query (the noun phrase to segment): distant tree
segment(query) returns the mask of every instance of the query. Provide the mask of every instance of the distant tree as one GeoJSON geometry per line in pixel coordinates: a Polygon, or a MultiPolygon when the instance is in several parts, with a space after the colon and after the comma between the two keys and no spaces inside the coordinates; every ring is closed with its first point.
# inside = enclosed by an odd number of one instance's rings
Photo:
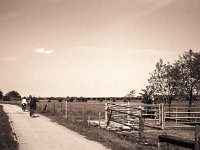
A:
{"type": "Polygon", "coordinates": [[[142,92],[144,93],[139,93],[142,97],[142,102],[144,103],[151,104],[151,98],[153,94],[152,88],[153,90],[153,88],[149,86],[146,86],[146,89],[142,89],[142,92]]]}
{"type": "Polygon", "coordinates": [[[0,89],[0,100],[4,99],[3,98],[3,93],[0,89]]]}
{"type": "Polygon", "coordinates": [[[13,91],[8,92],[4,97],[3,99],[6,101],[15,100],[20,100],[21,98],[21,96],[18,92],[13,90],[13,91]]]}
{"type": "Polygon", "coordinates": [[[134,96],[135,98],[136,90],[132,89],[134,90],[132,90],[127,94],[125,96],[125,101],[128,101],[127,98],[130,100],[133,100],[134,96]]]}
{"type": "Polygon", "coordinates": [[[134,97],[136,92],[134,89],[130,91],[125,97],[134,97]]]}

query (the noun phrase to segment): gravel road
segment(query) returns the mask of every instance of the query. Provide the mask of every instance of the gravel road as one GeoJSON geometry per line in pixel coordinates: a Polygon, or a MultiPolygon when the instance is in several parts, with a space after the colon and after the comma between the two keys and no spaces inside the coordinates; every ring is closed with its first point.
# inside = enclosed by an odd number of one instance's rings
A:
{"type": "Polygon", "coordinates": [[[13,127],[13,131],[16,133],[19,144],[20,150],[107,150],[107,148],[96,142],[87,139],[81,135],[66,128],[52,121],[46,117],[45,116],[36,114],[35,118],[30,117],[28,111],[24,112],[23,112],[21,108],[17,106],[8,104],[3,104],[4,111],[7,113],[10,119],[11,125],[13,127]]]}

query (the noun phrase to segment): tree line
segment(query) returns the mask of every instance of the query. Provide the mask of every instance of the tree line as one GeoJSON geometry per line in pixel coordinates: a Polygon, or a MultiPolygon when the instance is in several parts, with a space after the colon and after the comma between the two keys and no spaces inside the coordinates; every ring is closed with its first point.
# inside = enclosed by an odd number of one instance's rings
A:
{"type": "Polygon", "coordinates": [[[0,100],[8,101],[15,100],[20,100],[21,99],[21,95],[16,91],[14,90],[10,91],[4,95],[3,94],[3,93],[0,89],[0,100]]]}
{"type": "Polygon", "coordinates": [[[180,55],[178,60],[176,60],[172,63],[168,62],[166,63],[161,59],[156,63],[155,68],[150,74],[150,76],[148,80],[148,85],[143,89],[141,94],[145,103],[151,103],[151,97],[154,97],[160,100],[165,104],[167,104],[171,106],[173,100],[177,100],[182,99],[188,100],[188,106],[191,107],[193,101],[195,100],[199,100],[200,96],[199,94],[200,88],[200,52],[195,52],[190,49],[189,51],[185,52],[181,55],[180,55]]]}

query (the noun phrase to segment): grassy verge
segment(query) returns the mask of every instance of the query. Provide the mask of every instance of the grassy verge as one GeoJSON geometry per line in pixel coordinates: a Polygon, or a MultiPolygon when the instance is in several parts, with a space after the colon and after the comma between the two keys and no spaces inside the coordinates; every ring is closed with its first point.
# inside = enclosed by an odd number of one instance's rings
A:
{"type": "Polygon", "coordinates": [[[12,128],[11,128],[7,114],[3,111],[3,107],[4,106],[0,105],[0,149],[3,150],[18,150],[18,145],[17,141],[14,140],[14,138],[15,134],[12,132],[12,128]]]}
{"type": "Polygon", "coordinates": [[[62,117],[56,116],[58,115],[54,115],[47,113],[41,113],[48,117],[53,121],[58,123],[74,131],[79,133],[84,136],[88,139],[91,140],[96,141],[102,144],[110,149],[115,150],[135,150],[152,149],[156,149],[154,144],[154,147],[153,144],[149,145],[145,145],[139,144],[138,139],[138,137],[136,137],[129,135],[122,135],[117,133],[113,131],[106,130],[98,127],[92,126],[88,126],[87,122],[78,121],[69,119],[67,120],[62,117]]]}

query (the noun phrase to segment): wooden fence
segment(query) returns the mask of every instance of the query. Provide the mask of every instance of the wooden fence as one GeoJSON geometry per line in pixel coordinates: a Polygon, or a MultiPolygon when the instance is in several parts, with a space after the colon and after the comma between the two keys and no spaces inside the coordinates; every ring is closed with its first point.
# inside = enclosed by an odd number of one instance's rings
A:
{"type": "Polygon", "coordinates": [[[195,125],[196,125],[200,124],[200,107],[169,107],[165,106],[162,104],[148,105],[142,104],[144,105],[136,105],[133,103],[128,103],[130,102],[121,104],[113,103],[107,103],[106,110],[106,121],[109,126],[110,122],[114,122],[121,125],[129,127],[132,129],[138,129],[139,127],[139,118],[141,117],[145,119],[145,121],[144,125],[147,127],[164,129],[166,128],[177,127],[175,128],[182,127],[193,127],[194,129],[195,125]]]}
{"type": "Polygon", "coordinates": [[[131,129],[139,130],[140,119],[141,118],[145,119],[144,125],[150,127],[161,128],[162,126],[163,119],[162,118],[162,109],[163,105],[159,104],[160,105],[136,105],[133,103],[129,103],[123,104],[108,103],[106,107],[107,107],[107,116],[106,120],[108,126],[111,123],[109,122],[114,122],[130,128],[131,129]]]}

